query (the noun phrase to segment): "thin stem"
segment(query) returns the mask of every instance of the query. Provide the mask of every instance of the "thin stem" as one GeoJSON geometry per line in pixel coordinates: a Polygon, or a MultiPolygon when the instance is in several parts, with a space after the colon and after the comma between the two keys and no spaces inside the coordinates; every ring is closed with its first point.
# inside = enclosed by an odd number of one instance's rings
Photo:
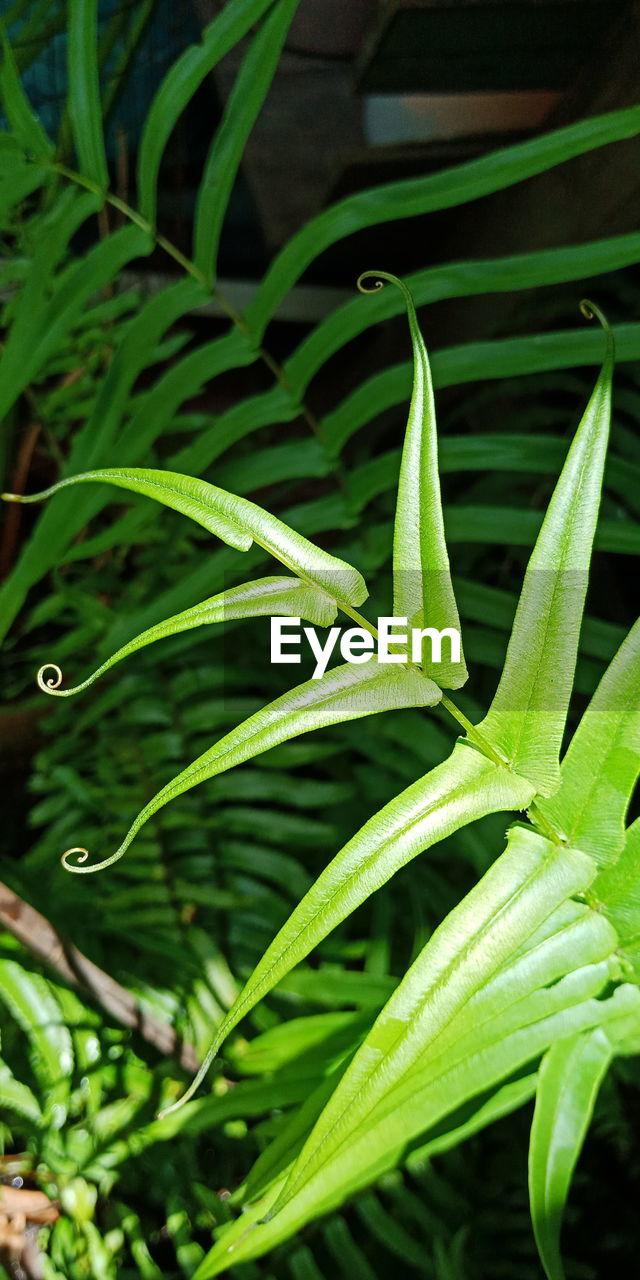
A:
{"type": "Polygon", "coordinates": [[[540,810],[534,800],[529,806],[527,812],[533,824],[539,828],[540,832],[557,845],[566,845],[567,842],[562,833],[555,829],[549,821],[540,810]]]}
{"type": "Polygon", "coordinates": [[[376,627],[372,624],[362,615],[356,610],[346,603],[336,598],[339,609],[345,613],[361,627],[374,637],[374,639],[378,639],[378,632],[376,627]]]}
{"type": "Polygon", "coordinates": [[[499,754],[491,744],[477,729],[455,703],[442,691],[441,703],[457,722],[464,728],[467,735],[491,761],[501,767],[509,767],[507,760],[499,754]]]}

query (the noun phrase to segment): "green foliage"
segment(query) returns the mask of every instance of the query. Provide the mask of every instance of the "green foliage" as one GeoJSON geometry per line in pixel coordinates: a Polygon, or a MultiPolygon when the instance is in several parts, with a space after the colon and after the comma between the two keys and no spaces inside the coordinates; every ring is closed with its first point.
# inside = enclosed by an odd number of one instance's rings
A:
{"type": "Polygon", "coordinates": [[[485,1191],[484,1153],[473,1145],[536,1097],[530,1144],[530,1200],[535,1239],[549,1280],[561,1280],[560,1227],[571,1180],[606,1071],[640,1046],[638,824],[625,826],[640,759],[638,629],[583,614],[593,546],[636,554],[640,450],[630,430],[639,408],[636,374],[625,370],[609,458],[614,343],[623,365],[640,354],[640,324],[605,325],[605,360],[570,446],[563,434],[583,389],[566,371],[601,360],[602,335],[569,329],[492,340],[427,354],[414,304],[584,279],[638,261],[638,235],[502,259],[435,266],[406,278],[365,271],[400,287],[343,305],[303,339],[280,367],[262,343],[283,296],[322,250],[364,227],[460,205],[640,130],[640,107],[581,122],[444,172],[356,194],[320,214],[278,254],[242,317],[219,295],[230,329],[207,342],[192,337],[190,315],[214,291],[221,226],[246,141],[264,100],[297,5],[293,0],[232,0],[169,72],[150,109],[138,157],[138,208],[110,193],[100,98],[96,3],[68,2],[70,139],[48,140],[24,95],[16,59],[5,39],[0,85],[7,126],[0,149],[0,212],[8,256],[0,405],[9,436],[27,403],[46,433],[45,488],[13,502],[53,499],[33,525],[0,595],[10,686],[28,711],[35,704],[25,688],[38,667],[40,690],[64,698],[83,691],[127,656],[134,660],[80,703],[55,708],[34,771],[36,843],[10,879],[153,1012],[193,1043],[204,1065],[185,1094],[178,1070],[65,986],[39,973],[21,945],[3,938],[1,999],[8,1014],[0,1071],[6,1135],[63,1209],[45,1240],[47,1278],[178,1275],[203,1280],[238,1264],[248,1280],[263,1274],[314,1280],[331,1270],[370,1280],[396,1263],[445,1280],[500,1274],[537,1275],[528,1241],[510,1257],[498,1229],[488,1234],[488,1265],[459,1229],[485,1191]],[[471,679],[457,706],[444,691],[465,683],[466,663],[339,666],[282,694],[269,670],[251,664],[252,621],[276,612],[328,627],[340,612],[373,634],[373,622],[356,612],[370,592],[370,609],[407,615],[410,625],[463,628],[471,679]],[[213,66],[243,38],[248,51],[203,166],[191,262],[157,228],[161,160],[178,118],[213,66]],[[312,380],[351,339],[407,306],[414,361],[378,371],[315,419],[306,400],[312,380]],[[159,246],[185,274],[151,299],[106,294],[127,266],[159,246]],[[185,407],[220,374],[244,369],[250,392],[217,416],[185,407]],[[380,414],[411,401],[403,450],[375,448],[380,414]],[[449,418],[482,426],[437,441],[433,388],[458,388],[449,418]],[[519,404],[487,432],[483,382],[496,377],[519,404]],[[128,222],[80,252],[75,237],[111,206],[128,222]],[[52,855],[69,844],[81,858],[68,871],[114,870],[94,882],[50,873],[52,855]],[[531,549],[521,592],[522,560],[497,576],[487,546],[531,549]],[[223,1045],[232,1080],[218,1074],[207,1097],[192,1097],[223,1045]],[[97,652],[94,674],[65,689],[51,650],[60,662],[81,668],[97,652]],[[153,500],[112,512],[113,487],[153,500]],[[461,476],[456,501],[442,504],[439,475],[461,476]],[[285,442],[281,427],[301,418],[315,434],[285,442]],[[209,1142],[233,1195],[217,1195],[209,1142]],[[575,732],[571,696],[593,695],[575,732]],[[543,499],[530,504],[528,475],[541,476],[543,499]],[[244,571],[271,574],[274,557],[290,576],[244,578],[244,571]],[[274,381],[266,390],[253,371],[263,361],[274,381]],[[88,864],[85,846],[116,851],[88,864]],[[272,485],[264,507],[245,496],[272,485]]]}
{"type": "MultiPolygon", "coordinates": [[[[438,466],[437,436],[432,381],[428,357],[419,327],[412,297],[403,282],[383,272],[374,287],[380,288],[385,278],[399,287],[406,301],[413,349],[414,382],[399,476],[393,543],[394,616],[407,617],[409,627],[459,628],[459,617],[452,584],[444,530],[438,466]]],[[[436,677],[442,687],[460,687],[468,679],[464,660],[434,663],[429,661],[425,645],[423,657],[425,669],[436,677]]],[[[370,277],[368,273],[358,281],[358,287],[365,292],[362,280],[370,277]]]]}

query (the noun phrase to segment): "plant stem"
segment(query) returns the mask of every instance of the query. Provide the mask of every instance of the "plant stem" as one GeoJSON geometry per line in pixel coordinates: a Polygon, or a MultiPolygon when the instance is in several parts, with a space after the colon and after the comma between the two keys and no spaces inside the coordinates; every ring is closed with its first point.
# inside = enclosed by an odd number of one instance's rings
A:
{"type": "Polygon", "coordinates": [[[376,627],[372,624],[362,615],[356,610],[346,603],[336,598],[336,602],[340,610],[347,614],[353,620],[376,639],[378,638],[378,632],[376,627]]]}
{"type": "Polygon", "coordinates": [[[533,824],[539,828],[540,833],[544,835],[556,845],[566,845],[567,841],[561,832],[557,831],[540,810],[535,800],[529,806],[527,812],[533,824]]]}

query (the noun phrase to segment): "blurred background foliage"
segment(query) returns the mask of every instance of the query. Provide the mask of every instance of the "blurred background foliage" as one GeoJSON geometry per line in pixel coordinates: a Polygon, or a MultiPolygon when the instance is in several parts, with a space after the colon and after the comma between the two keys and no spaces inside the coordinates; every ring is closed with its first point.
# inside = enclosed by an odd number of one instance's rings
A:
{"type": "MultiPolygon", "coordinates": [[[[587,291],[619,327],[611,455],[571,726],[632,621],[632,553],[639,551],[640,278],[636,207],[638,124],[567,151],[558,169],[543,154],[546,132],[631,103],[625,70],[637,49],[637,6],[602,6],[599,54],[580,45],[578,5],[568,25],[577,38],[563,78],[542,67],[525,82],[513,46],[487,66],[470,47],[478,78],[445,87],[459,111],[442,124],[441,86],[402,68],[390,21],[412,6],[357,4],[342,27],[317,0],[282,18],[280,70],[233,93],[266,19],[202,79],[177,116],[158,179],[158,224],[178,254],[188,254],[201,170],[217,126],[224,141],[214,170],[224,175],[216,289],[173,273],[180,268],[151,237],[123,242],[125,216],[48,170],[22,191],[4,150],[0,187],[2,315],[9,369],[1,383],[3,488],[34,491],[88,462],[174,466],[251,497],[355,563],[371,583],[374,612],[389,600],[389,534],[408,386],[406,332],[394,299],[350,300],[358,273],[376,267],[408,273],[434,355],[448,529],[474,693],[459,700],[472,717],[487,705],[497,682],[528,550],[593,379],[601,340],[578,326],[577,303],[587,291]],[[428,203],[429,182],[453,165],[540,140],[540,166],[479,193],[428,203]],[[356,212],[310,246],[288,272],[284,240],[340,197],[356,212]],[[261,362],[257,283],[276,254],[269,278],[286,298],[265,311],[267,360],[261,362]],[[468,127],[491,93],[498,98],[491,128],[468,127]],[[495,83],[506,56],[514,83],[495,83]],[[405,184],[411,184],[411,217],[402,217],[405,184]]],[[[151,821],[121,864],[90,881],[63,875],[57,858],[71,843],[109,852],[142,804],[179,768],[286,686],[265,660],[266,632],[260,621],[185,634],[142,652],[76,703],[50,706],[35,689],[34,671],[51,659],[75,682],[144,626],[240,580],[264,558],[255,547],[242,561],[172,513],[101,492],[60,502],[58,526],[14,507],[0,534],[5,609],[0,757],[4,798],[0,945],[2,1183],[15,1192],[43,1191],[56,1209],[0,1212],[0,1275],[58,1280],[190,1277],[231,1210],[228,1197],[290,1113],[340,1063],[438,923],[492,861],[504,833],[500,814],[472,825],[403,870],[270,996],[232,1039],[210,1093],[163,1122],[153,1119],[160,1104],[174,1098],[239,986],[318,871],[375,809],[446,756],[455,733],[443,713],[403,711],[333,728],[276,749],[189,794],[151,821]],[[116,1016],[122,989],[131,1002],[116,1016]]],[[[393,1273],[456,1280],[539,1277],[526,1199],[526,1115],[518,1113],[451,1152],[412,1153],[407,1166],[258,1265],[234,1268],[240,1280],[318,1280],[322,1276],[378,1280],[393,1273]]],[[[216,16],[217,4],[109,1],[98,6],[98,65],[112,191],[136,207],[134,180],[150,104],[168,67],[216,16]]],[[[640,1171],[630,1139],[638,1113],[638,1068],[625,1060],[608,1079],[572,1198],[567,1233],[568,1275],[586,1280],[636,1269],[634,1204],[640,1171]]],[[[26,92],[63,163],[74,166],[66,69],[71,4],[5,1],[0,8],[26,92]]],[[[288,6],[261,4],[270,20],[288,6]]]]}

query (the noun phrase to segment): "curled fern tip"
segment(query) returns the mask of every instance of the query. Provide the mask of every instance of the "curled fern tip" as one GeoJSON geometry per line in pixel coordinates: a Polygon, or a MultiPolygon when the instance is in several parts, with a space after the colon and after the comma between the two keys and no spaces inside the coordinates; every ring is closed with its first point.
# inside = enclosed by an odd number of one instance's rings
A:
{"type": "Polygon", "coordinates": [[[80,870],[80,864],[84,864],[89,856],[89,851],[83,847],[72,847],[64,852],[60,859],[63,866],[67,871],[74,872],[80,870]],[[74,854],[79,855],[75,865],[70,864],[68,860],[74,854]]]}
{"type": "Polygon", "coordinates": [[[597,319],[600,323],[607,334],[611,334],[611,325],[598,305],[587,299],[582,299],[579,305],[580,313],[588,320],[592,320],[597,319]]]}
{"type": "Polygon", "coordinates": [[[43,691],[50,694],[54,693],[59,687],[62,681],[62,673],[60,668],[54,663],[45,663],[39,670],[37,674],[37,683],[39,688],[43,691]],[[52,672],[53,674],[45,677],[45,672],[52,672]]]}
{"type": "Polygon", "coordinates": [[[370,271],[366,271],[359,276],[357,282],[357,289],[362,293],[366,295],[378,292],[384,288],[385,279],[381,278],[383,276],[387,277],[385,273],[370,271]],[[364,281],[373,281],[367,288],[364,283],[364,281]]]}
{"type": "Polygon", "coordinates": [[[583,299],[580,303],[580,313],[588,320],[597,319],[601,326],[604,332],[607,344],[607,357],[612,365],[615,357],[615,343],[613,329],[607,318],[598,305],[587,299],[583,299]]]}

